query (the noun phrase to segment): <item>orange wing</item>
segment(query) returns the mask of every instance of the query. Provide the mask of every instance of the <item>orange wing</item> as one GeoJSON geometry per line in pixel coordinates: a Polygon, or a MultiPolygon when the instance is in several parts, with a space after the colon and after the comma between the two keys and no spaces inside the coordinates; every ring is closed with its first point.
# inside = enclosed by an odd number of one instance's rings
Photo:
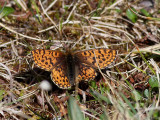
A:
{"type": "Polygon", "coordinates": [[[70,81],[69,80],[67,76],[67,72],[66,68],[62,62],[61,64],[57,65],[51,72],[51,78],[56,85],[60,88],[63,89],[67,89],[71,87],[70,81]]]}
{"type": "Polygon", "coordinates": [[[62,61],[64,57],[64,53],[63,53],[60,51],[46,50],[40,49],[36,49],[38,50],[33,50],[32,53],[33,58],[36,64],[43,69],[48,70],[46,71],[50,71],[52,69],[62,61]]]}
{"type": "Polygon", "coordinates": [[[116,57],[116,50],[113,50],[104,48],[100,48],[98,49],[94,49],[88,50],[77,52],[76,51],[75,55],[79,60],[82,63],[87,63],[85,64],[92,66],[90,67],[97,68],[99,65],[100,69],[102,69],[106,67],[114,61],[116,57]]]}
{"type": "Polygon", "coordinates": [[[79,67],[79,72],[78,76],[79,80],[93,80],[97,75],[97,74],[94,68],[91,67],[86,65],[87,64],[82,63],[84,64],[80,64],[79,67]]]}

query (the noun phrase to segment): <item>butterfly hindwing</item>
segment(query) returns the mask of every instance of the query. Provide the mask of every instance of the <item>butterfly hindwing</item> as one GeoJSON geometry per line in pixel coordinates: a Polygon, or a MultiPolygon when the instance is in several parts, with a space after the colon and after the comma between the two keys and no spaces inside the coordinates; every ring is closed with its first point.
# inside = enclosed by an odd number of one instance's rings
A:
{"type": "Polygon", "coordinates": [[[91,67],[86,65],[87,64],[82,63],[84,64],[80,64],[79,67],[79,72],[78,76],[79,80],[90,80],[94,79],[97,75],[97,74],[94,68],[91,67]]]}
{"type": "Polygon", "coordinates": [[[67,71],[66,67],[64,63],[62,63],[58,65],[51,71],[51,78],[53,81],[59,88],[66,89],[70,88],[71,86],[70,82],[67,76],[67,71]]]}

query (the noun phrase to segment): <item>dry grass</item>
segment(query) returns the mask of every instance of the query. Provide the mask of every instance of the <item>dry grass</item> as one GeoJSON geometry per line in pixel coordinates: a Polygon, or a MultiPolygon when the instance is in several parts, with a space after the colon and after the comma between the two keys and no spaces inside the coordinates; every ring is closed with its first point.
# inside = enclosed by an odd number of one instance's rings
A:
{"type": "Polygon", "coordinates": [[[31,1],[23,0],[19,1],[11,0],[9,1],[0,1],[0,4],[2,8],[0,12],[0,67],[0,119],[56,119],[61,118],[66,119],[89,119],[104,120],[109,119],[113,120],[132,119],[139,120],[148,119],[160,119],[159,110],[160,109],[159,104],[159,76],[160,70],[159,66],[160,32],[160,2],[156,0],[154,2],[139,0],[134,1],[116,0],[111,0],[107,1],[101,0],[67,0],[63,1],[57,0],[29,0],[31,1]],[[81,82],[78,87],[67,90],[62,90],[55,86],[51,80],[49,72],[37,68],[33,61],[30,50],[43,48],[46,49],[58,49],[62,50],[70,46],[73,50],[81,50],[93,48],[107,48],[116,49],[118,53],[116,61],[105,70],[99,71],[100,75],[94,80],[87,82],[81,82]],[[48,92],[41,88],[41,82],[47,80],[51,85],[53,89],[48,92]],[[14,12],[7,15],[2,15],[5,6],[7,6],[14,9],[14,12]],[[131,11],[135,13],[132,19],[127,19],[127,11],[131,11]],[[146,9],[150,15],[146,17],[141,11],[142,7],[146,9]],[[135,11],[132,10],[133,7],[135,11]]]}

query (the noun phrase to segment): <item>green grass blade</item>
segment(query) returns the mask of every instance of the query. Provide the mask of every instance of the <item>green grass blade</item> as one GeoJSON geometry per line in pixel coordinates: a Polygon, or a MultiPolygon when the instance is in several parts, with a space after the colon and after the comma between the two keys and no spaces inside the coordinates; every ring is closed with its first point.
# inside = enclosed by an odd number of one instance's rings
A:
{"type": "Polygon", "coordinates": [[[71,120],[85,120],[84,117],[84,116],[80,108],[75,99],[75,97],[74,99],[71,95],[68,101],[68,113],[71,120]]]}

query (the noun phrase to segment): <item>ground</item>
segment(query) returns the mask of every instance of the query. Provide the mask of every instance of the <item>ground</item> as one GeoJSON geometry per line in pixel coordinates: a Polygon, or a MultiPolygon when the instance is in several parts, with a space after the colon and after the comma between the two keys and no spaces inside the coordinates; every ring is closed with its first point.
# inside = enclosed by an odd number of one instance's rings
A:
{"type": "MultiPolygon", "coordinates": [[[[0,119],[56,119],[60,118],[62,119],[83,120],[98,119],[96,120],[116,119],[139,120],[148,119],[160,119],[159,110],[159,76],[160,70],[159,66],[160,32],[160,1],[144,0],[85,0],[66,0],[62,1],[58,0],[24,0],[18,1],[12,0],[2,1],[0,3],[0,92],[0,119]],[[78,64],[82,71],[80,75],[85,79],[87,74],[90,79],[86,79],[78,82],[71,87],[65,89],[56,82],[59,80],[64,80],[68,86],[68,80],[63,73],[67,73],[65,65],[61,66],[56,66],[56,59],[57,53],[62,53],[54,51],[69,51],[80,58],[84,57],[83,61],[87,60],[87,64],[78,64]],[[44,50],[52,50],[52,55],[48,53],[39,55],[35,52],[36,56],[33,55],[33,51],[38,49],[44,50]],[[35,62],[45,56],[49,62],[41,60],[41,64],[35,62]],[[52,66],[55,61],[55,68],[49,67],[50,63],[52,66]],[[58,78],[54,78],[57,74],[61,74],[58,78]],[[81,53],[76,54],[77,51],[81,53]],[[88,63],[93,63],[92,65],[88,63]]],[[[73,64],[69,59],[69,64],[73,64]]],[[[64,62],[58,62],[61,64],[64,62]]]]}

